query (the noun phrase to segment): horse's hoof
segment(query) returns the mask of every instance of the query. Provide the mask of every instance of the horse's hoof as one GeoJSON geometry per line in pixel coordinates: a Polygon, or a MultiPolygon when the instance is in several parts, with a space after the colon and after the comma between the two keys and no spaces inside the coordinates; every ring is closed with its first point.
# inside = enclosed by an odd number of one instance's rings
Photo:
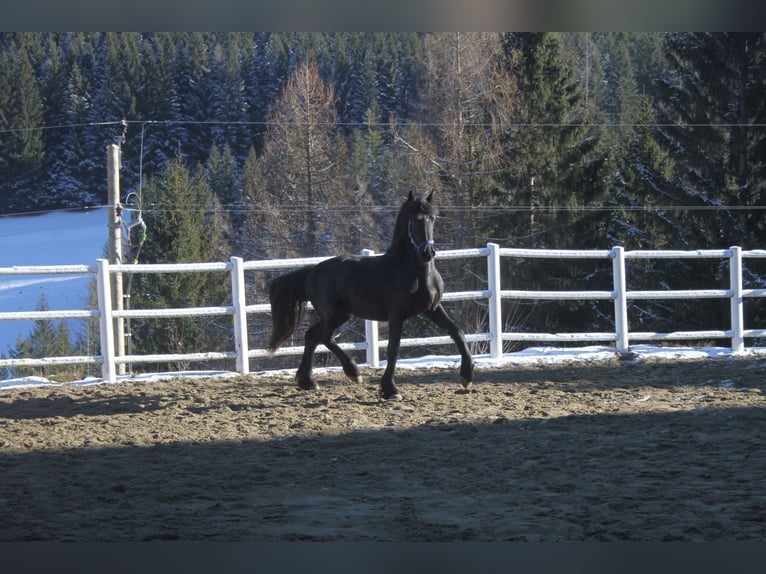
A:
{"type": "Polygon", "coordinates": [[[352,381],[358,384],[363,384],[364,382],[364,380],[362,376],[361,375],[352,379],[352,381]]]}
{"type": "Polygon", "coordinates": [[[307,391],[317,391],[320,389],[319,385],[313,382],[309,382],[311,383],[299,383],[298,385],[300,389],[307,391]]]}
{"type": "Polygon", "coordinates": [[[464,381],[463,380],[462,385],[465,390],[469,390],[472,386],[473,385],[472,381],[464,381]]]}
{"type": "Polygon", "coordinates": [[[402,400],[402,396],[398,391],[398,390],[391,393],[381,390],[381,397],[385,399],[386,400],[402,400]]]}

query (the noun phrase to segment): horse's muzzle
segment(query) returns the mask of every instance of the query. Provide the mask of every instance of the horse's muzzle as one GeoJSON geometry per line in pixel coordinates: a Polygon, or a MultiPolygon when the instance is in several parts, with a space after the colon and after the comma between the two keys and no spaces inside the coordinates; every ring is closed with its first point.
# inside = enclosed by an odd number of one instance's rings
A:
{"type": "Polygon", "coordinates": [[[421,251],[421,255],[424,261],[429,262],[435,255],[435,249],[432,242],[426,244],[421,251]]]}

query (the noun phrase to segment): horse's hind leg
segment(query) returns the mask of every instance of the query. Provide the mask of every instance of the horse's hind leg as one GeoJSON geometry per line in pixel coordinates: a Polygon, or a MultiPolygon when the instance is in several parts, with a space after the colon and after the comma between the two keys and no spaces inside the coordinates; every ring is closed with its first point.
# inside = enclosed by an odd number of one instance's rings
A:
{"type": "Polygon", "coordinates": [[[317,323],[309,328],[305,334],[305,340],[303,357],[296,375],[296,379],[299,387],[305,390],[319,390],[318,386],[312,377],[313,354],[320,340],[319,335],[322,323],[317,323]]]}
{"type": "Polygon", "coordinates": [[[341,320],[337,319],[331,322],[323,320],[312,326],[306,331],[303,357],[297,372],[296,378],[300,388],[307,390],[318,390],[319,386],[312,377],[313,355],[318,344],[322,343],[337,356],[341,363],[343,370],[347,377],[356,382],[362,381],[357,364],[339,347],[332,336],[336,328],[346,321],[348,317],[341,320]]]}
{"type": "Polygon", "coordinates": [[[362,379],[358,367],[351,357],[342,350],[332,338],[323,343],[336,355],[336,357],[340,360],[344,374],[351,380],[355,382],[361,383],[362,379]]]}
{"type": "Polygon", "coordinates": [[[358,367],[351,357],[341,349],[335,341],[333,334],[335,330],[348,320],[351,316],[347,315],[338,317],[331,321],[324,321],[325,328],[322,330],[320,340],[340,361],[344,374],[350,379],[355,382],[361,382],[362,380],[358,367]]]}

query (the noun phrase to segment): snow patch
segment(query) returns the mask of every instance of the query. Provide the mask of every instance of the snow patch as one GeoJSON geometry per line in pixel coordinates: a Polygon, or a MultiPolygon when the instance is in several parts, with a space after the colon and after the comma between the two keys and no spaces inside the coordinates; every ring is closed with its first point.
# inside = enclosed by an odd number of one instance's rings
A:
{"type": "MultiPolygon", "coordinates": [[[[624,356],[609,348],[596,346],[575,348],[533,347],[514,353],[507,353],[500,359],[494,359],[487,355],[473,356],[477,370],[514,366],[558,366],[570,364],[599,364],[621,358],[636,363],[644,362],[648,363],[667,360],[691,360],[737,358],[766,358],[766,348],[749,349],[741,353],[734,353],[730,349],[719,347],[694,348],[690,347],[657,347],[645,345],[632,346],[629,355],[624,356]]],[[[242,376],[238,372],[224,371],[178,371],[172,372],[118,376],[118,383],[127,382],[143,383],[178,378],[230,378],[242,376]]],[[[430,355],[412,359],[400,359],[397,363],[397,369],[411,370],[430,369],[459,369],[461,359],[459,355],[430,355]]],[[[94,377],[66,383],[60,383],[40,377],[24,377],[0,381],[0,391],[4,390],[52,385],[82,385],[109,384],[102,379],[94,377]]],[[[250,377],[293,377],[298,369],[275,369],[250,372],[250,377]]],[[[313,369],[319,373],[334,373],[341,372],[340,366],[313,369]]],[[[381,361],[380,371],[385,368],[385,361],[381,361]]]]}

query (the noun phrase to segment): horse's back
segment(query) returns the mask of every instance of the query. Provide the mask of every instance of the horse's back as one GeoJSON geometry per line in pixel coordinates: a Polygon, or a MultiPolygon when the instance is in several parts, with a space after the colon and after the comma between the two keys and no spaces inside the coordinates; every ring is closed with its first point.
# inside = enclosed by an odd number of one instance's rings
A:
{"type": "Polygon", "coordinates": [[[393,269],[383,256],[368,257],[350,256],[339,256],[322,261],[312,271],[307,280],[306,286],[311,302],[320,315],[327,316],[332,314],[356,316],[371,320],[388,321],[392,300],[396,290],[392,282],[393,269]]]}
{"type": "Polygon", "coordinates": [[[433,265],[418,272],[401,265],[401,262],[385,255],[371,257],[341,256],[328,259],[315,266],[307,278],[306,289],[313,306],[322,314],[334,312],[353,315],[372,320],[387,321],[391,312],[408,318],[439,305],[443,288],[442,278],[433,265]]]}

